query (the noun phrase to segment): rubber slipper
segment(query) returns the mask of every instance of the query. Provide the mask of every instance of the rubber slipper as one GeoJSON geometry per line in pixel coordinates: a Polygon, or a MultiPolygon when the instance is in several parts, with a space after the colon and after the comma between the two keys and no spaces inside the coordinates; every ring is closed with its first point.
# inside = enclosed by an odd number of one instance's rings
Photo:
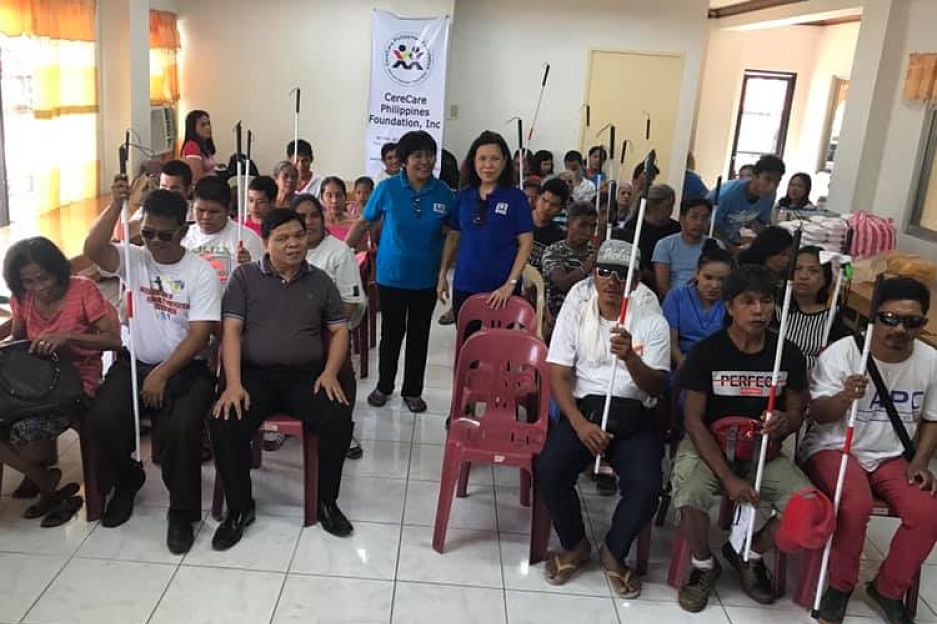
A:
{"type": "Polygon", "coordinates": [[[639,597],[642,590],[642,584],[638,575],[631,569],[626,566],[622,566],[616,561],[610,563],[612,556],[604,544],[599,555],[607,578],[615,594],[623,598],[632,599],[639,597]],[[613,564],[616,568],[612,568],[613,564]]]}
{"type": "Polygon", "coordinates": [[[68,522],[81,508],[83,504],[83,499],[79,496],[71,496],[62,500],[50,510],[47,515],[43,518],[40,524],[41,528],[54,528],[62,525],[68,522]]]}
{"type": "Polygon", "coordinates": [[[39,518],[47,514],[58,504],[63,500],[75,495],[79,491],[80,487],[77,483],[72,482],[51,494],[40,498],[38,502],[28,507],[24,513],[24,518],[31,519],[39,518]]]}
{"type": "Polygon", "coordinates": [[[360,444],[354,439],[346,454],[346,458],[354,460],[359,459],[363,456],[363,450],[360,444]]]}
{"type": "Polygon", "coordinates": [[[547,583],[557,586],[565,584],[590,558],[590,551],[584,551],[581,555],[571,561],[565,563],[561,562],[559,553],[552,553],[548,554],[547,562],[545,568],[545,579],[547,583]]]}
{"type": "Polygon", "coordinates": [[[29,479],[24,477],[23,481],[20,484],[14,491],[11,496],[15,499],[22,499],[26,500],[34,498],[40,494],[40,491],[37,485],[29,479]]]}

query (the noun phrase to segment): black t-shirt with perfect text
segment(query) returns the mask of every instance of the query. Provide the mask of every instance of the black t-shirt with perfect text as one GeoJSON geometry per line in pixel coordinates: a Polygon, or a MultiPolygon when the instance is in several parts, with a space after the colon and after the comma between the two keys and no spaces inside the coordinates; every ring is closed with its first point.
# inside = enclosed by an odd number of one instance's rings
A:
{"type": "Polygon", "coordinates": [[[542,255],[545,249],[554,243],[564,239],[566,235],[565,229],[555,223],[551,222],[545,226],[540,227],[535,225],[533,230],[534,240],[533,247],[528,262],[538,270],[542,272],[542,255]]]}
{"type": "MultiPolygon", "coordinates": [[[[741,352],[730,339],[727,328],[722,330],[698,342],[689,353],[680,372],[679,383],[683,389],[705,393],[707,398],[704,421],[707,426],[723,416],[739,416],[759,419],[767,405],[778,335],[767,332],[764,349],[755,355],[741,352]]],[[[797,347],[792,342],[785,340],[781,361],[777,402],[779,410],[784,408],[784,391],[788,388],[794,391],[804,391],[807,385],[805,359],[797,347]]]]}

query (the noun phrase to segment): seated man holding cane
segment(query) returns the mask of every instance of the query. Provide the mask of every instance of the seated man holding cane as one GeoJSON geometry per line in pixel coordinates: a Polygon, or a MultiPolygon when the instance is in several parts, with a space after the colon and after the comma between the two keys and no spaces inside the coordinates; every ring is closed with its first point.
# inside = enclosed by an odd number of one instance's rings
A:
{"type": "Polygon", "coordinates": [[[874,580],[866,586],[868,596],[891,624],[911,623],[902,600],[937,539],[937,482],[928,467],[937,446],[937,351],[917,339],[925,323],[931,296],[924,284],[909,278],[890,278],[880,284],[880,302],[875,317],[868,370],[874,382],[873,364],[880,373],[883,389],[878,389],[865,375],[857,374],[861,362],[860,349],[852,337],[843,338],[822,352],[813,371],[811,422],[799,449],[807,474],[832,498],[836,485],[849,415],[853,401],[858,401],[857,418],[829,562],[828,586],[821,601],[819,621],[829,624],[842,623],[851,593],[858,580],[861,556],[874,497],[884,500],[902,521],[874,580]],[[907,432],[908,448],[899,438],[889,410],[907,432]],[[916,435],[916,449],[909,442],[916,435]]]}
{"type": "Polygon", "coordinates": [[[633,598],[641,594],[641,579],[624,564],[633,541],[656,512],[661,486],[662,428],[653,416],[654,397],[662,391],[670,360],[669,346],[670,330],[662,314],[647,307],[630,308],[624,329],[617,326],[631,251],[630,243],[614,240],[603,242],[596,259],[594,286],[586,299],[568,298],[560,309],[548,355],[553,396],[564,416],[551,427],[544,450],[536,460],[537,476],[563,551],[547,556],[546,581],[557,586],[565,583],[589,559],[591,547],[586,536],[575,486],[579,473],[593,462],[596,455],[604,454],[618,475],[621,497],[600,552],[601,562],[617,595],[633,598]],[[607,432],[600,428],[605,398],[615,365],[617,369],[607,432]]]}
{"type": "MultiPolygon", "coordinates": [[[[106,274],[117,275],[132,286],[133,318],[131,340],[135,349],[141,408],[152,415],[163,480],[169,492],[167,547],[175,554],[187,553],[195,539],[192,524],[201,520],[201,426],[214,398],[215,378],[201,356],[220,317],[221,287],[211,266],[181,245],[186,232],[187,201],[180,193],[156,189],[144,200],[140,233],[145,247],[129,245],[129,267],[122,250],[109,242],[128,190],[125,178],[117,177],[112,187],[114,199],[92,226],[84,245],[84,254],[106,274]]],[[[132,400],[130,353],[124,349],[108,371],[85,419],[96,445],[95,458],[103,496],[114,488],[100,521],[103,527],[118,527],[132,515],[135,495],[146,479],[139,461],[133,459],[135,425],[132,400]]]]}
{"type": "Polygon", "coordinates": [[[349,349],[349,334],[339,291],[326,273],[306,263],[307,241],[304,219],[291,209],[273,209],[264,219],[261,230],[267,253],[262,260],[239,266],[231,275],[223,301],[222,360],[226,386],[213,411],[210,427],[211,439],[228,506],[227,515],[214,534],[212,547],[223,551],[235,545],[256,516],[251,489],[251,441],[254,433],[269,416],[281,410],[318,432],[319,456],[318,516],[325,531],[346,537],[353,527],[337,506],[343,463],[352,438],[351,407],[337,377],[349,349]],[[324,325],[333,339],[326,355],[322,333],[324,325]]]}
{"type": "MultiPolygon", "coordinates": [[[[686,357],[678,379],[685,392],[685,428],[688,435],[678,446],[672,469],[673,505],[680,517],[680,529],[692,555],[690,572],[679,591],[679,603],[687,612],[703,611],[721,570],[709,547],[709,513],[720,493],[735,502],[757,504],[764,500],[782,512],[793,494],[811,484],[790,458],[778,452],[783,439],[799,430],[803,420],[801,410],[807,382],[805,359],[793,342],[783,343],[776,408],[764,429],[769,441],[760,494],[752,485],[758,461],[758,447],[744,434],[760,430],[770,389],[778,336],[767,331],[775,309],[772,275],[765,267],[749,265],[734,270],[725,281],[723,295],[731,325],[698,342],[686,357]],[[735,433],[722,434],[724,424],[730,424],[735,433]]],[[[779,518],[773,517],[753,537],[749,562],[726,541],[721,555],[737,570],[744,592],[760,604],[770,604],[776,599],[762,556],[773,544],[779,518]]]]}

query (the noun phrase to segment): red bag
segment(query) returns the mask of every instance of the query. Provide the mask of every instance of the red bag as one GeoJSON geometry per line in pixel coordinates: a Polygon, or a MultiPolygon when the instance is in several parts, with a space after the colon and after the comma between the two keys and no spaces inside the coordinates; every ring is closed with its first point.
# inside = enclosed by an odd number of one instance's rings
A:
{"type": "Polygon", "coordinates": [[[850,216],[848,220],[850,226],[853,231],[853,239],[849,254],[855,259],[865,258],[895,249],[897,234],[893,220],[862,211],[858,211],[850,216]]]}
{"type": "MultiPolygon", "coordinates": [[[[740,461],[752,461],[757,459],[758,446],[761,435],[762,423],[758,420],[749,417],[725,416],[712,423],[710,430],[729,462],[740,461]]],[[[766,459],[770,461],[780,453],[781,441],[769,438],[766,459]]]]}

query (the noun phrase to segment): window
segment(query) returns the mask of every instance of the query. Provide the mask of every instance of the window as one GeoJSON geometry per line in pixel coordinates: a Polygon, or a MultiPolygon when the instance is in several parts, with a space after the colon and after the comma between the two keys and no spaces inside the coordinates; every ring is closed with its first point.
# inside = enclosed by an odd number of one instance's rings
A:
{"type": "Polygon", "coordinates": [[[762,154],[776,154],[783,157],[797,74],[754,70],[745,70],[729,169],[730,177],[734,177],[741,166],[748,164],[754,164],[762,154]]]}
{"type": "Polygon", "coordinates": [[[931,240],[937,240],[937,105],[931,105],[928,109],[924,133],[921,143],[918,169],[916,173],[917,182],[911,218],[907,233],[931,240]]]}

